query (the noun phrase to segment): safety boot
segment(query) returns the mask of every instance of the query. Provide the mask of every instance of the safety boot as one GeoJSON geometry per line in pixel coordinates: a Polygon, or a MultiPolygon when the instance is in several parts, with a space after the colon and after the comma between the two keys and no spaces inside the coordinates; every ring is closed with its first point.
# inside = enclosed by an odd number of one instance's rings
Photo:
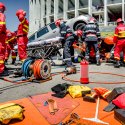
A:
{"type": "Polygon", "coordinates": [[[76,67],[72,66],[71,67],[67,67],[66,69],[66,73],[67,75],[71,74],[75,74],[76,72],[76,67]]]}
{"type": "Polygon", "coordinates": [[[120,63],[121,62],[117,61],[116,62],[114,65],[115,68],[119,68],[120,67],[120,63]]]}
{"type": "Polygon", "coordinates": [[[4,65],[8,65],[8,60],[6,58],[4,63],[6,64],[4,65]]]}
{"type": "Polygon", "coordinates": [[[101,64],[100,60],[97,60],[96,65],[98,66],[102,65],[101,64]]]}
{"type": "Polygon", "coordinates": [[[10,64],[15,64],[16,60],[17,59],[12,59],[12,63],[10,64]]]}
{"type": "Polygon", "coordinates": [[[13,73],[17,76],[22,76],[23,74],[23,73],[21,69],[15,69],[17,70],[13,73]]]}

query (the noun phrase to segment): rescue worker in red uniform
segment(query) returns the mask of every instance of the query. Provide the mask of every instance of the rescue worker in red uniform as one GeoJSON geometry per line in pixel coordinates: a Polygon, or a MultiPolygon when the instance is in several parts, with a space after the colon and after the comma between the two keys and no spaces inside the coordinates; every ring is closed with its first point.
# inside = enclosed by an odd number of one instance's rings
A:
{"type": "Polygon", "coordinates": [[[11,55],[12,59],[12,64],[14,64],[16,60],[17,53],[14,51],[14,47],[17,43],[16,38],[16,33],[9,31],[11,30],[6,30],[6,47],[5,60],[6,64],[10,55],[11,52],[12,57],[11,55]]]}
{"type": "Polygon", "coordinates": [[[20,9],[16,12],[16,15],[18,18],[20,22],[19,26],[18,24],[17,37],[18,51],[20,61],[22,62],[27,58],[27,54],[26,50],[28,41],[28,37],[27,37],[29,29],[29,23],[27,19],[25,18],[26,14],[26,12],[24,10],[20,9]]]}
{"type": "Polygon", "coordinates": [[[9,75],[8,71],[9,70],[5,69],[5,63],[4,65],[5,57],[5,50],[6,44],[5,46],[6,32],[6,24],[4,12],[6,9],[5,5],[4,4],[0,2],[0,76],[5,76],[9,75]]]}
{"type": "Polygon", "coordinates": [[[120,66],[120,54],[123,50],[123,60],[125,64],[125,25],[122,19],[120,18],[118,19],[117,19],[116,23],[117,21],[117,27],[115,28],[115,32],[114,36],[113,41],[115,44],[114,54],[114,58],[116,61],[115,65],[114,66],[114,67],[119,68],[120,66]]]}

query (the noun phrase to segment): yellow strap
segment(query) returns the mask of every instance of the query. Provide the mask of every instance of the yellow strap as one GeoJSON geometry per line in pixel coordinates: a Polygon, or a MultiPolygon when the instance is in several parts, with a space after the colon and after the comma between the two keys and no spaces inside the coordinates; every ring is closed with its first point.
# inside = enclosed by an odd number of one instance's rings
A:
{"type": "Polygon", "coordinates": [[[6,41],[9,42],[13,40],[14,39],[16,38],[14,37],[13,37],[10,39],[6,41]]]}
{"type": "Polygon", "coordinates": [[[27,33],[28,33],[28,30],[24,29],[22,30],[27,33]]]}
{"type": "Polygon", "coordinates": [[[7,44],[8,44],[8,41],[4,42],[7,44]]]}
{"type": "Polygon", "coordinates": [[[5,62],[2,60],[0,60],[0,63],[3,64],[5,62]]]}
{"type": "Polygon", "coordinates": [[[16,56],[11,56],[11,58],[16,58],[16,56]]]}
{"type": "Polygon", "coordinates": [[[6,24],[6,22],[0,22],[0,24],[6,24]]]}
{"type": "Polygon", "coordinates": [[[23,25],[24,27],[29,28],[29,26],[27,25],[23,25]]]}
{"type": "Polygon", "coordinates": [[[25,21],[25,17],[24,19],[21,23],[23,24],[25,21]]]}
{"type": "Polygon", "coordinates": [[[114,34],[114,36],[119,36],[116,34],[114,34]]]}

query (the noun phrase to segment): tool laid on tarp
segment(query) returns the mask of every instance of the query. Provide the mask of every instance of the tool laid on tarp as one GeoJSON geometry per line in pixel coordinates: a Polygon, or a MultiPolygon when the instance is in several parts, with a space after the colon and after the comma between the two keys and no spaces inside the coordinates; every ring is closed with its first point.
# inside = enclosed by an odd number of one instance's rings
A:
{"type": "Polygon", "coordinates": [[[59,110],[57,106],[57,102],[56,101],[52,99],[48,99],[47,101],[49,106],[49,111],[51,115],[55,115],[55,113],[59,110]]]}
{"type": "Polygon", "coordinates": [[[12,103],[7,103],[9,104],[4,104],[0,106],[0,122],[3,124],[8,124],[12,119],[16,119],[23,120],[24,116],[23,118],[23,114],[24,110],[23,107],[18,104],[12,103]]]}
{"type": "Polygon", "coordinates": [[[114,118],[118,120],[122,125],[125,125],[125,109],[115,109],[114,112],[114,118]]]}
{"type": "Polygon", "coordinates": [[[91,122],[91,121],[97,123],[106,124],[110,124],[105,122],[104,122],[98,119],[98,114],[99,110],[98,112],[99,109],[100,97],[98,97],[96,108],[95,117],[93,118],[82,118],[86,120],[87,120],[91,122]]]}

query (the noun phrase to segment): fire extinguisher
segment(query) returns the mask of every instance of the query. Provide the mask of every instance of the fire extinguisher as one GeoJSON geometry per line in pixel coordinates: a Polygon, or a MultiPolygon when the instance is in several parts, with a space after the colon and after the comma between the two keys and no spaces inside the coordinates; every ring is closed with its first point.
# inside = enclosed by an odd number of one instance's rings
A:
{"type": "Polygon", "coordinates": [[[88,68],[89,63],[87,62],[89,61],[83,60],[80,62],[81,68],[81,75],[80,82],[83,84],[88,84],[89,82],[88,68]]]}

